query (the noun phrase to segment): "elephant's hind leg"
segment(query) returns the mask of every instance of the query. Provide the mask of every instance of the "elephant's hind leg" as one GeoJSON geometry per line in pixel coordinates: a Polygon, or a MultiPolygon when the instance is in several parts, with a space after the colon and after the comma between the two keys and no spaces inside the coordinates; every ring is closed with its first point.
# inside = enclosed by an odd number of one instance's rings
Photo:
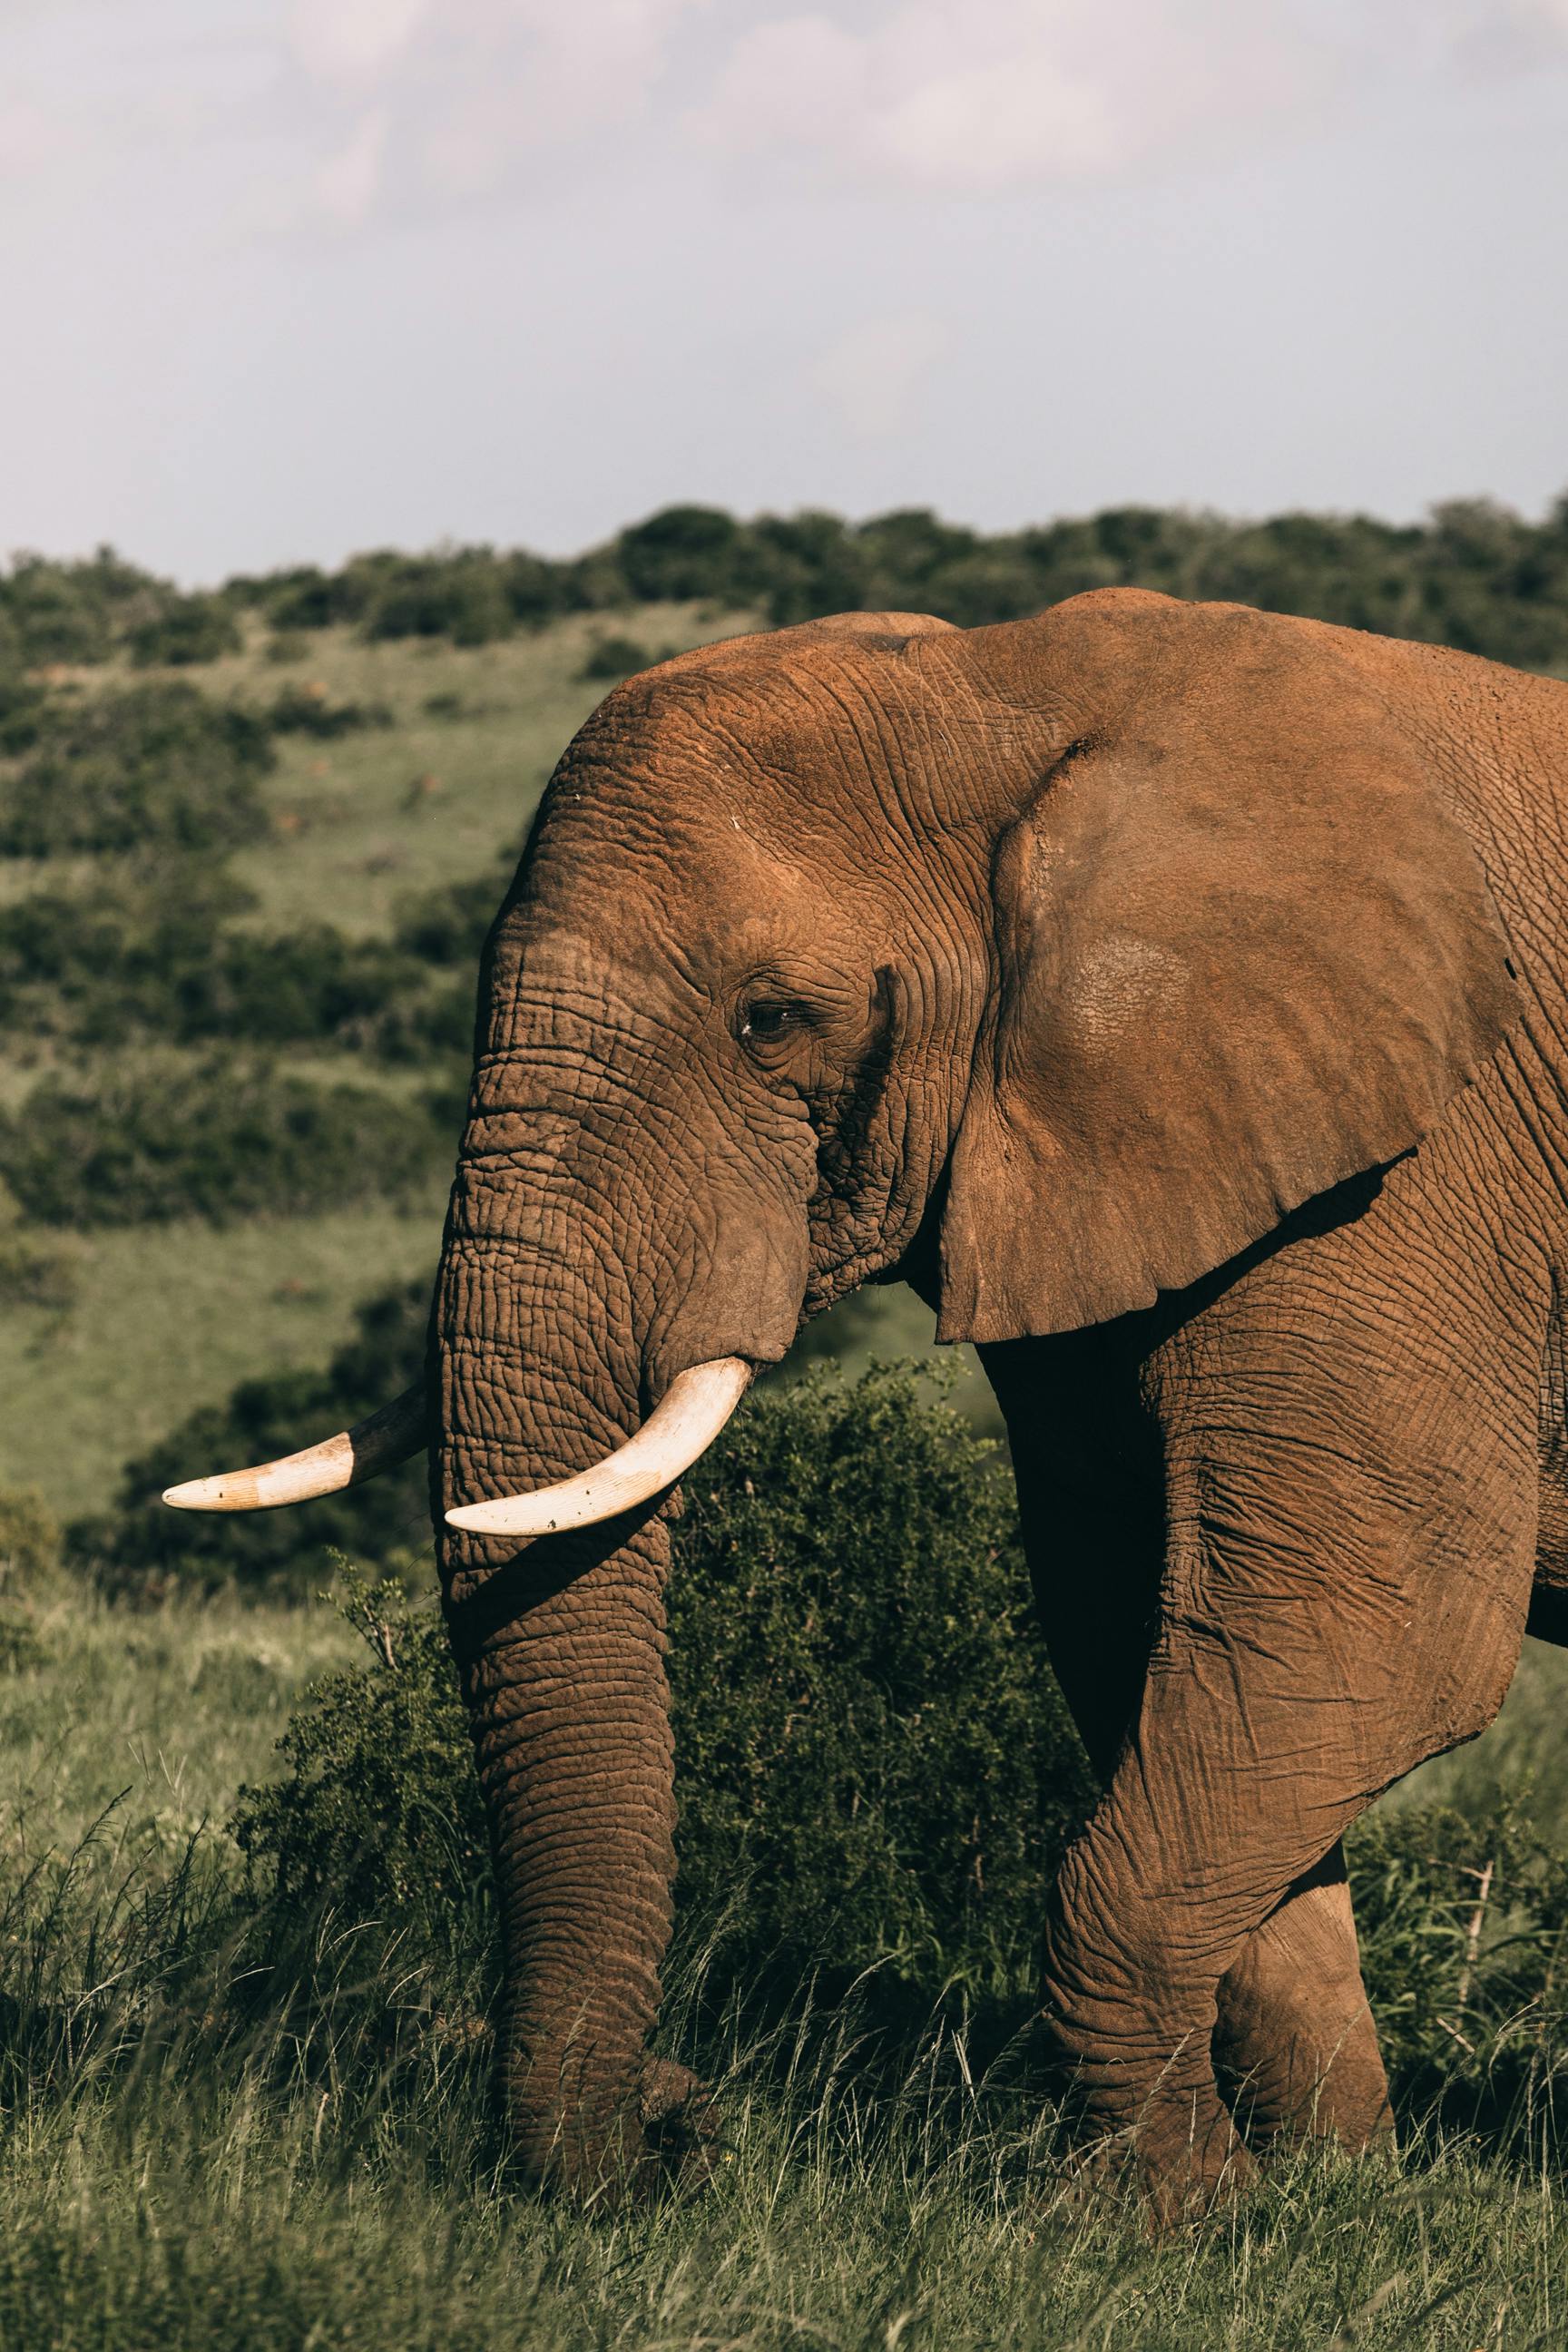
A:
{"type": "Polygon", "coordinates": [[[1393,2128],[1387,2081],[1363,1979],[1342,1846],[1337,1843],[1324,1861],[1295,1884],[1282,1903],[1249,1937],[1219,1985],[1214,2053],[1216,2070],[1237,2120],[1255,2147],[1285,2137],[1315,2134],[1336,2137],[1350,2147],[1363,2147],[1393,2128]]]}

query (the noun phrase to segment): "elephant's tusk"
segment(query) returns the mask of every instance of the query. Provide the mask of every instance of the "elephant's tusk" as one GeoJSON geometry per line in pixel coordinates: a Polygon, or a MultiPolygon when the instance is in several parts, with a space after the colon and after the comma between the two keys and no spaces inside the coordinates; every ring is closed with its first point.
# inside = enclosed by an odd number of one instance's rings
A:
{"type": "Polygon", "coordinates": [[[734,1411],[752,1379],[752,1366],[743,1359],[729,1357],[704,1362],[679,1373],[644,1425],[622,1446],[591,1468],[565,1481],[527,1494],[494,1498],[447,1511],[447,1524],[466,1531],[489,1536],[531,1537],[600,1522],[642,1504],[676,1482],[716,1438],[734,1411]]]}
{"type": "Polygon", "coordinates": [[[381,1474],[424,1448],[428,1437],[426,1391],[422,1382],[350,1429],[308,1449],[258,1466],[179,1484],[163,1491],[163,1503],[185,1510],[236,1512],[271,1508],[330,1495],[381,1474]]]}

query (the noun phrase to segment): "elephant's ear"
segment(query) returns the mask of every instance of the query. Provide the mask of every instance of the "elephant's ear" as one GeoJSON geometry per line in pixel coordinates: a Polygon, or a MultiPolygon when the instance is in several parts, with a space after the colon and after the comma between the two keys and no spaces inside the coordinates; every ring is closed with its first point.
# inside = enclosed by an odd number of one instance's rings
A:
{"type": "Polygon", "coordinates": [[[1319,656],[1317,682],[1239,671],[1138,701],[1127,732],[1074,745],[1000,841],[994,869],[996,988],[952,1158],[942,1234],[941,1338],[995,1340],[1067,1329],[1143,1307],[1226,1262],[1310,1197],[1410,1149],[1500,1040],[1519,1013],[1505,942],[1475,854],[1431,776],[1355,678],[1319,656]]]}

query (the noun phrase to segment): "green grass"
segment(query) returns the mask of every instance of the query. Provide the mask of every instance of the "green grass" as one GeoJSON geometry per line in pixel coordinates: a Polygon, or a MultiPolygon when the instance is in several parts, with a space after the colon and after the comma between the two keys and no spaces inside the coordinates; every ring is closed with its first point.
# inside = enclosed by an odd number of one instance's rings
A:
{"type": "Polygon", "coordinates": [[[947,2352],[1091,2347],[1123,2352],[1554,2346],[1563,2340],[1568,2229],[1554,2174],[1523,2158],[1415,2137],[1400,2156],[1352,2164],[1320,2156],[1288,2161],[1252,2199],[1205,2228],[1153,2246],[1134,2207],[1074,2174],[1047,2107],[1005,2057],[990,2068],[943,2028],[869,2065],[853,2020],[803,2015],[767,2031],[693,2014],[694,1962],[678,1967],[662,2036],[718,2082],[729,2156],[708,2193],[645,2216],[584,2219],[509,2184],[487,2095],[485,2035],[474,1994],[395,1928],[325,1916],[295,1951],[263,1937],[224,1822],[239,1781],[260,1773],[304,1679],[345,1657],[353,1638],[330,1611],[183,1603],[129,1616],[62,1589],[31,1606],[39,1659],[0,1685],[0,1806],[9,1898],[0,1927],[0,2344],[99,2352],[239,2345],[662,2352],[927,2346],[947,2352]]]}
{"type": "Polygon", "coordinates": [[[445,1184],[407,1211],[368,1205],[312,1218],[248,1221],[223,1230],[186,1223],[69,1237],[65,1256],[75,1271],[76,1296],[69,1307],[12,1306],[0,1318],[0,1383],[8,1402],[0,1428],[0,1486],[38,1485],[60,1514],[73,1517],[108,1507],[121,1466],[199,1406],[221,1401],[240,1380],[324,1360],[351,1332],[353,1305],[372,1290],[434,1266],[445,1206],[445,1184]]]}
{"type": "MultiPolygon", "coordinates": [[[[543,784],[566,742],[607,691],[606,683],[580,677],[589,648],[606,633],[604,621],[584,614],[541,633],[473,649],[414,639],[368,646],[343,630],[315,633],[304,663],[279,669],[248,654],[207,666],[199,674],[207,690],[268,698],[288,678],[320,682],[332,699],[384,703],[395,714],[395,730],[372,730],[331,742],[285,737],[267,794],[283,828],[272,840],[236,859],[234,871],[260,896],[257,923],[324,921],[359,936],[384,930],[402,894],[468,878],[518,851],[543,784]],[[456,696],[466,716],[430,717],[425,706],[443,696],[456,696]]],[[[693,606],[655,606],[637,614],[637,635],[651,653],[731,635],[757,624],[745,614],[709,614],[693,606]]]]}

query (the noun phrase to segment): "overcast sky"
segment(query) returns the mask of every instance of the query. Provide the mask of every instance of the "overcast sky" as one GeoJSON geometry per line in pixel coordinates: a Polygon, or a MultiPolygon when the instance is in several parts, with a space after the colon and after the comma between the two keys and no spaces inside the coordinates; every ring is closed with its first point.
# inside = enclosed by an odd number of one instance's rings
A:
{"type": "Polygon", "coordinates": [[[1568,485],[1568,0],[0,0],[0,546],[84,551],[101,541],[185,579],[445,537],[573,551],[669,500],[864,513],[914,503],[992,529],[1124,501],[1191,502],[1237,511],[1362,507],[1404,518],[1447,496],[1492,493],[1535,513],[1568,485]]]}

